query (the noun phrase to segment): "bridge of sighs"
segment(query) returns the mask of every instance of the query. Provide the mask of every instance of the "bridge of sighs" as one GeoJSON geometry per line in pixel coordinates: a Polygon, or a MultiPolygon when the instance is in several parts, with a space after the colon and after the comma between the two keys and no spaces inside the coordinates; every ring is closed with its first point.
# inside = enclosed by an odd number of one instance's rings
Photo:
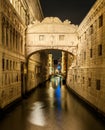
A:
{"type": "Polygon", "coordinates": [[[76,56],[77,52],[78,39],[78,35],[77,32],[78,26],[71,24],[71,22],[67,20],[66,20],[62,22],[59,18],[55,17],[46,17],[42,22],[36,21],[33,22],[33,24],[30,24],[27,29],[26,34],[26,58],[31,56],[34,53],[38,51],[50,49],[55,50],[59,50],[67,52],[73,55],[74,56],[76,56]]]}

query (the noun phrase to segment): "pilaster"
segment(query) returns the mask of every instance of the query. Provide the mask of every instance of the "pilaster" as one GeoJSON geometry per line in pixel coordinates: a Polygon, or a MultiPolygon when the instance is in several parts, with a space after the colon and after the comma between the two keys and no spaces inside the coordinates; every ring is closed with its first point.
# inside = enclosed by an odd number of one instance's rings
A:
{"type": "Polygon", "coordinates": [[[0,47],[2,43],[2,15],[0,11],[0,47]]]}

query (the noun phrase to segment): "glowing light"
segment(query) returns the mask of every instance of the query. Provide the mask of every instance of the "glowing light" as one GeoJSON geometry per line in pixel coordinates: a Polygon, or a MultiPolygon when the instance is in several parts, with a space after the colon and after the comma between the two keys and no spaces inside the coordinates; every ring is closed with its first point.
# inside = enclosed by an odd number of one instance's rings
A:
{"type": "Polygon", "coordinates": [[[37,102],[33,104],[35,105],[32,107],[32,110],[28,120],[29,122],[35,125],[41,126],[45,126],[46,125],[46,121],[44,116],[44,112],[42,108],[44,107],[44,104],[41,102],[37,102]]]}

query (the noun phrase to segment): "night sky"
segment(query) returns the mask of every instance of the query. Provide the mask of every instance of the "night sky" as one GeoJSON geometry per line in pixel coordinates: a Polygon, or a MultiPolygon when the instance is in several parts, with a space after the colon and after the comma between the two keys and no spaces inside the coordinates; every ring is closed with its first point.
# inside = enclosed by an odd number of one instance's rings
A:
{"type": "Polygon", "coordinates": [[[54,17],[59,17],[63,22],[65,19],[69,19],[73,24],[75,24],[79,25],[88,12],[92,6],[96,1],[97,0],[40,0],[42,9],[44,16],[45,17],[49,17],[53,16],[54,17]]]}

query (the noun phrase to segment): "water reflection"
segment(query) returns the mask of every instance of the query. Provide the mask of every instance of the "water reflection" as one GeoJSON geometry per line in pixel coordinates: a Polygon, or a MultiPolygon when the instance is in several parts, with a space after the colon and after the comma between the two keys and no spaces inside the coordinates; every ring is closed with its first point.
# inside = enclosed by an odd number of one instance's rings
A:
{"type": "Polygon", "coordinates": [[[57,86],[58,85],[56,89],[55,88],[55,93],[56,103],[56,107],[60,112],[61,108],[61,90],[60,86],[61,88],[60,83],[59,77],[57,80],[58,80],[57,84],[58,82],[57,86]]]}
{"type": "Polygon", "coordinates": [[[105,125],[90,111],[76,98],[69,93],[65,85],[63,85],[61,79],[58,77],[54,77],[48,82],[44,85],[36,89],[35,91],[28,99],[24,100],[23,101],[19,106],[17,106],[15,110],[10,113],[7,114],[4,119],[0,121],[0,130],[47,130],[105,130],[105,125]]]}
{"type": "Polygon", "coordinates": [[[46,125],[46,120],[45,119],[44,112],[43,108],[44,106],[43,102],[35,102],[32,107],[31,110],[31,112],[28,119],[29,122],[35,125],[42,126],[46,125]]]}

